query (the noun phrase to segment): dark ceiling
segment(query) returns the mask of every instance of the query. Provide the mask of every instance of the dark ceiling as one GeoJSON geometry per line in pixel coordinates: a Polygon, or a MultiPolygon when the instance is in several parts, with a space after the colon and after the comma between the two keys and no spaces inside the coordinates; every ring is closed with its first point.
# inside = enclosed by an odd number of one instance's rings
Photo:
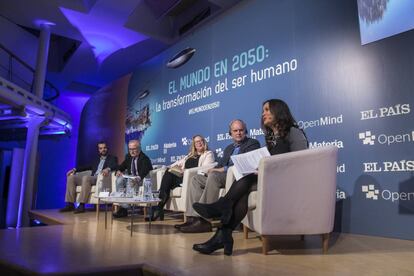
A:
{"type": "Polygon", "coordinates": [[[39,35],[39,20],[55,23],[51,28],[52,34],[49,53],[48,70],[47,78],[63,92],[67,90],[91,93],[115,79],[132,71],[141,63],[156,55],[219,14],[242,0],[88,0],[16,0],[10,1],[0,0],[0,16],[17,25],[35,36],[39,35]]]}

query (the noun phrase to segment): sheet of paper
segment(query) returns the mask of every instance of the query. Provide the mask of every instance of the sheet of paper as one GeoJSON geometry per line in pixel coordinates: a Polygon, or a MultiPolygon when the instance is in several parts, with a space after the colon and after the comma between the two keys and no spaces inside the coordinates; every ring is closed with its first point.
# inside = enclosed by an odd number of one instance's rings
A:
{"type": "Polygon", "coordinates": [[[241,154],[231,156],[234,166],[234,173],[236,180],[238,180],[245,175],[257,172],[260,160],[264,157],[270,156],[270,154],[266,146],[256,150],[241,154]]]}
{"type": "Polygon", "coordinates": [[[130,179],[138,179],[139,177],[139,176],[125,175],[126,174],[122,175],[123,178],[130,179]]]}

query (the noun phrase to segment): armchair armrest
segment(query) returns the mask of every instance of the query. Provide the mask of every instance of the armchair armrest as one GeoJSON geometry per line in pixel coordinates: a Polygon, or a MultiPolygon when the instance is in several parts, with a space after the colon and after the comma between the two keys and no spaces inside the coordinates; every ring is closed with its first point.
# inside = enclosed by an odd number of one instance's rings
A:
{"type": "Polygon", "coordinates": [[[82,176],[89,176],[93,173],[92,172],[91,170],[87,170],[85,171],[75,172],[75,175],[82,176]]]}
{"type": "MultiPolygon", "coordinates": [[[[98,196],[99,194],[100,187],[102,187],[104,179],[104,177],[102,174],[98,174],[96,183],[95,196],[98,196]]],[[[110,187],[112,192],[116,190],[116,172],[111,172],[109,176],[110,180],[110,184],[108,188],[110,187]]]]}
{"type": "Polygon", "coordinates": [[[150,171],[149,175],[151,179],[152,183],[152,190],[159,190],[159,189],[161,182],[162,177],[165,172],[166,168],[165,166],[161,166],[163,167],[158,167],[150,171]],[[159,175],[160,173],[160,177],[159,175]],[[159,182],[158,180],[159,178],[159,182]]]}
{"type": "Polygon", "coordinates": [[[159,190],[161,186],[161,184],[162,178],[166,171],[167,171],[167,167],[163,167],[163,168],[156,169],[156,173],[155,171],[156,176],[157,186],[157,190],[159,190]]]}
{"type": "Polygon", "coordinates": [[[258,175],[257,206],[256,210],[261,222],[261,234],[276,232],[281,234],[320,233],[327,233],[332,231],[335,211],[336,173],[337,147],[327,147],[303,150],[263,158],[260,162],[258,175]]]}
{"type": "Polygon", "coordinates": [[[226,178],[225,188],[226,192],[227,193],[230,188],[235,180],[235,175],[234,177],[233,168],[234,170],[233,166],[230,166],[227,171],[226,178]]]}
{"type": "Polygon", "coordinates": [[[204,166],[198,167],[197,166],[198,170],[198,171],[202,171],[206,173],[207,173],[208,170],[215,167],[215,166],[219,163],[215,162],[204,166]]]}

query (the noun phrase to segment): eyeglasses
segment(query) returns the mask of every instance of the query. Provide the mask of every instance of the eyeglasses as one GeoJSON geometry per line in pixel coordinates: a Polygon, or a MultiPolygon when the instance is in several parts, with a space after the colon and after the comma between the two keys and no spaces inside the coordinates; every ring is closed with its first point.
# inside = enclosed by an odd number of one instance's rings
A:
{"type": "Polygon", "coordinates": [[[233,129],[230,131],[235,133],[238,132],[243,132],[246,130],[242,129],[233,129]]]}
{"type": "Polygon", "coordinates": [[[138,148],[128,148],[129,151],[138,151],[138,148]]]}

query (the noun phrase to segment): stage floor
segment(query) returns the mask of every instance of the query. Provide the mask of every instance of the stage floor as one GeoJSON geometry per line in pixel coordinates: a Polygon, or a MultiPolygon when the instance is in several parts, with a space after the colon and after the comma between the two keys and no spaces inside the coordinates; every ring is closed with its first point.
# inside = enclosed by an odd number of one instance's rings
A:
{"type": "Polygon", "coordinates": [[[330,247],[326,255],[322,254],[320,236],[307,236],[303,242],[298,236],[276,237],[272,242],[272,249],[267,256],[261,255],[261,243],[255,233],[249,233],[249,239],[245,240],[241,231],[234,234],[235,242],[233,256],[225,256],[221,250],[210,256],[199,254],[192,250],[192,244],[206,241],[212,234],[208,233],[198,234],[183,234],[174,229],[173,224],[180,222],[177,217],[167,216],[166,221],[153,223],[151,227],[142,220],[142,216],[136,218],[131,238],[130,233],[130,219],[114,220],[105,231],[103,211],[98,222],[93,211],[81,214],[59,213],[55,210],[37,210],[36,214],[47,217],[62,225],[0,230],[0,263],[11,265],[16,268],[41,273],[76,273],[122,269],[145,265],[156,272],[174,275],[344,275],[414,275],[414,241],[410,241],[349,234],[333,234],[330,241],[330,247]]]}

